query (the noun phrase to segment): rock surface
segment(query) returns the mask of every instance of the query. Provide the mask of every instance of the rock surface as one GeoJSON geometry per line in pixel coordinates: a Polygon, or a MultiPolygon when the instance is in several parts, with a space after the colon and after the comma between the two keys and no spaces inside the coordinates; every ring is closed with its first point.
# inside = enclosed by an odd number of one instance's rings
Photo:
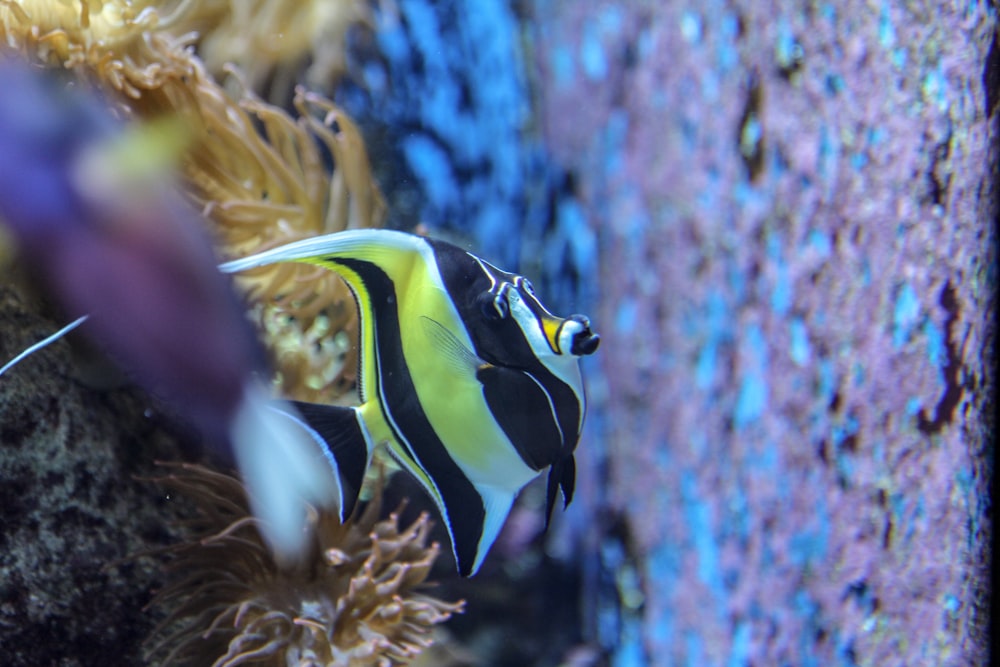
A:
{"type": "MultiPolygon", "coordinates": [[[[156,406],[148,397],[133,389],[96,390],[82,383],[67,341],[61,341],[28,358],[0,378],[0,662],[9,667],[72,666],[143,664],[141,643],[159,616],[143,609],[159,579],[159,566],[154,559],[133,557],[141,552],[174,541],[168,521],[183,515],[184,507],[149,483],[136,478],[156,475],[154,459],[181,457],[176,433],[164,426],[155,414],[156,406]]],[[[4,361],[58,329],[63,324],[42,313],[40,299],[5,277],[0,289],[0,356],[4,361]]]]}

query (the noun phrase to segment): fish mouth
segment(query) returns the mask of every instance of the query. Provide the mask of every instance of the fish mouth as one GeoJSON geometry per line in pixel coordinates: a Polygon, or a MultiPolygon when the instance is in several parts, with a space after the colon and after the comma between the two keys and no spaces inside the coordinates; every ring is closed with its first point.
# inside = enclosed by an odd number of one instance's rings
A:
{"type": "Polygon", "coordinates": [[[591,330],[589,318],[580,314],[574,314],[569,316],[568,320],[579,324],[579,329],[572,336],[570,350],[571,355],[582,356],[593,354],[598,349],[600,342],[600,336],[591,330]]]}

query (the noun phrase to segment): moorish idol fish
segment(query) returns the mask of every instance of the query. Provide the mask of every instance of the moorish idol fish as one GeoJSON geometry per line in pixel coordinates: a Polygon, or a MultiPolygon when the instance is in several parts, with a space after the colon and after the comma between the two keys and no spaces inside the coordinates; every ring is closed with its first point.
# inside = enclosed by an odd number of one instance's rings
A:
{"type": "Polygon", "coordinates": [[[560,489],[566,506],[572,498],[575,480],[574,452],[584,420],[585,398],[578,357],[595,352],[600,340],[583,314],[557,318],[542,305],[527,278],[504,271],[453,244],[390,230],[353,230],[299,241],[222,265],[224,272],[237,272],[285,261],[306,262],[332,270],[346,281],[358,302],[361,327],[360,407],[348,407],[295,403],[303,424],[324,449],[342,482],[343,512],[350,512],[375,445],[386,443],[391,456],[420,482],[437,506],[448,530],[459,572],[466,577],[477,572],[495,539],[520,489],[548,469],[546,522],[560,489]]]}

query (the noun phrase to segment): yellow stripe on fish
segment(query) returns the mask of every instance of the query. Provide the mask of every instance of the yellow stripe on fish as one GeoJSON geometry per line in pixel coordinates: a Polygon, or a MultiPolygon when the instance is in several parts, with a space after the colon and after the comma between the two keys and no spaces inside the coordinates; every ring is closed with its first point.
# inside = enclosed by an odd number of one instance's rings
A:
{"type": "Polygon", "coordinates": [[[296,242],[223,265],[222,271],[236,272],[285,261],[307,262],[333,270],[347,282],[358,301],[361,327],[360,386],[362,405],[358,408],[296,404],[305,420],[321,435],[344,482],[344,513],[353,506],[373,446],[385,442],[391,455],[419,481],[436,503],[448,529],[460,573],[474,575],[495,539],[519,490],[548,468],[547,518],[560,488],[567,504],[571,500],[575,478],[574,452],[582,427],[586,404],[578,357],[595,352],[600,340],[582,314],[559,319],[544,308],[527,279],[501,270],[461,248],[445,242],[390,230],[353,230],[296,242]]]}

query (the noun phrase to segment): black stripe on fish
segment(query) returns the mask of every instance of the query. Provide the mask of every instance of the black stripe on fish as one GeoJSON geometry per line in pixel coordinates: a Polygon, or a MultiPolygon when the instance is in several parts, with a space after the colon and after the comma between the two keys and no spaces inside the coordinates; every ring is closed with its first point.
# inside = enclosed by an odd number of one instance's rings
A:
{"type": "Polygon", "coordinates": [[[357,408],[293,401],[292,403],[308,427],[314,430],[334,460],[340,477],[342,503],[341,508],[341,521],[346,520],[353,513],[369,462],[369,457],[373,444],[369,440],[357,408]]]}
{"type": "Polygon", "coordinates": [[[367,261],[345,258],[326,258],[327,263],[344,265],[360,278],[370,295],[376,350],[376,380],[379,400],[390,427],[408,457],[428,475],[442,499],[444,518],[452,538],[452,546],[460,573],[465,577],[472,572],[485,522],[485,510],[482,497],[451,457],[420,404],[403,351],[395,288],[392,280],[382,269],[367,261]]]}
{"type": "Polygon", "coordinates": [[[499,366],[485,365],[477,371],[476,377],[482,383],[484,396],[494,417],[524,462],[535,471],[539,471],[550,465],[559,457],[564,440],[552,402],[542,385],[524,372],[499,366]]]}

